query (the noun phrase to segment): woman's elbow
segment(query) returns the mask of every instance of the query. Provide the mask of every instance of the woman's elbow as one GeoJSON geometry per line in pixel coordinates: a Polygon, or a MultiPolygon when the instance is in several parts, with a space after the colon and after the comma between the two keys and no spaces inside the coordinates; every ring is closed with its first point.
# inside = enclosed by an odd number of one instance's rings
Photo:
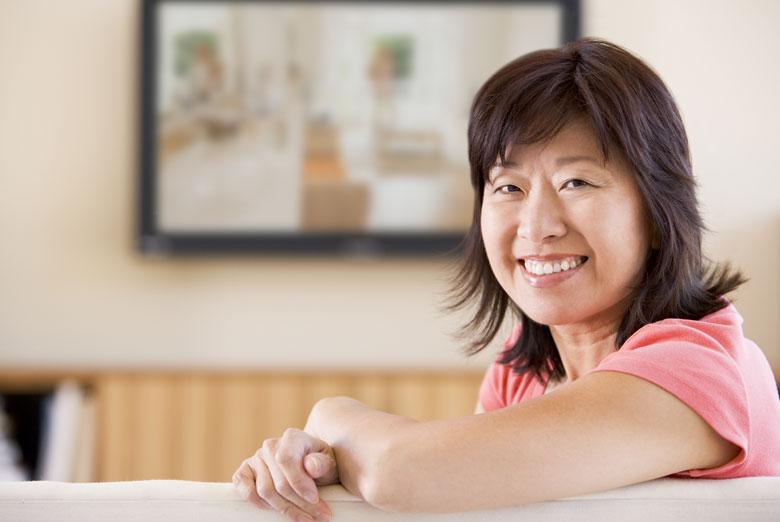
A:
{"type": "Polygon", "coordinates": [[[382,511],[394,513],[410,512],[411,510],[403,500],[404,500],[393,488],[392,484],[387,484],[387,482],[377,481],[369,487],[365,500],[372,506],[382,511]]]}
{"type": "Polygon", "coordinates": [[[366,494],[364,496],[365,501],[372,506],[386,512],[397,512],[392,495],[390,495],[390,491],[382,484],[378,482],[372,482],[367,488],[366,494]]]}
{"type": "Polygon", "coordinates": [[[399,462],[403,457],[402,448],[392,445],[388,445],[381,451],[372,471],[367,478],[364,499],[372,506],[387,512],[409,512],[408,497],[403,491],[408,491],[409,483],[412,479],[408,467],[404,473],[403,466],[399,462]]]}

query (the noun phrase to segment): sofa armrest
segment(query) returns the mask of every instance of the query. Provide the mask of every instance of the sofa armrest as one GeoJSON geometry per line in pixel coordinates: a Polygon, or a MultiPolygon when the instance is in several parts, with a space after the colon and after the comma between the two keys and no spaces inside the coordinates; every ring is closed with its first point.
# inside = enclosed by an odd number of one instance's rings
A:
{"type": "MultiPolygon", "coordinates": [[[[722,480],[677,478],[664,478],[599,493],[490,511],[474,511],[441,515],[418,513],[393,513],[380,511],[352,495],[339,485],[320,488],[320,495],[332,509],[334,522],[394,521],[415,522],[442,520],[461,522],[482,521],[528,521],[540,522],[566,520],[581,521],[624,520],[657,522],[686,520],[729,521],[777,521],[780,514],[780,477],[748,477],[722,480]]],[[[0,482],[0,520],[19,522],[54,522],[58,521],[101,522],[106,521],[213,522],[276,522],[284,520],[277,512],[259,509],[239,497],[231,483],[215,483],[169,480],[92,483],[71,483],[47,481],[0,482]]]]}

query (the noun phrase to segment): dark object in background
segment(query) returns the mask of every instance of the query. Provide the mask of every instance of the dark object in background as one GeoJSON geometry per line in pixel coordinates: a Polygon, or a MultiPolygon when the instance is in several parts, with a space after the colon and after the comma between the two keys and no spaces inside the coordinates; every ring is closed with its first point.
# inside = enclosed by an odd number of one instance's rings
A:
{"type": "Polygon", "coordinates": [[[19,464],[27,470],[32,480],[38,479],[38,463],[39,459],[44,406],[51,393],[3,393],[4,409],[9,420],[8,437],[16,442],[21,450],[22,460],[19,464]]]}

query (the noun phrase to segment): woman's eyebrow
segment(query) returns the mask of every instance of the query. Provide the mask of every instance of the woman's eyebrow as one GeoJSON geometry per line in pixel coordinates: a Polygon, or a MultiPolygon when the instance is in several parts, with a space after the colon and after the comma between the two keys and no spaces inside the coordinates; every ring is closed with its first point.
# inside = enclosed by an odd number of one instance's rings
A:
{"type": "Polygon", "coordinates": [[[585,161],[593,163],[599,166],[603,166],[601,162],[594,158],[589,156],[577,155],[571,156],[559,157],[556,161],[556,166],[564,166],[576,162],[581,161],[585,161]]]}
{"type": "MultiPolygon", "coordinates": [[[[566,156],[557,158],[556,163],[558,167],[581,161],[591,162],[599,166],[603,166],[602,162],[590,156],[580,155],[573,156],[566,156]]],[[[498,160],[492,167],[516,167],[520,164],[509,159],[506,163],[500,163],[498,160]]]]}

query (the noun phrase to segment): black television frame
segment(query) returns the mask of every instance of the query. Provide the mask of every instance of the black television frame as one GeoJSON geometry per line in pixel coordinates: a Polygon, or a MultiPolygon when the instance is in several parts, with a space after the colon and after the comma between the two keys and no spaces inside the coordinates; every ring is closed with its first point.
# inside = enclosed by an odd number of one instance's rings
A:
{"type": "MultiPolygon", "coordinates": [[[[140,115],[139,134],[140,156],[137,192],[137,248],[142,254],[155,257],[185,254],[307,254],[361,256],[442,256],[455,255],[460,251],[464,234],[458,233],[330,233],[326,232],[308,233],[216,233],[206,232],[166,233],[158,229],[156,221],[155,167],[156,163],[156,128],[155,123],[157,54],[156,49],[157,23],[156,8],[159,3],[176,3],[177,0],[141,0],[139,72],[140,115]]],[[[580,36],[580,0],[490,0],[494,4],[553,4],[561,6],[563,43],[575,40],[580,36]]],[[[463,0],[403,0],[398,3],[442,4],[473,3],[463,0]]],[[[277,2],[282,0],[224,0],[231,3],[277,2]]],[[[358,0],[339,0],[339,3],[363,3],[358,0]]],[[[307,0],[313,4],[330,0],[307,0]]]]}

